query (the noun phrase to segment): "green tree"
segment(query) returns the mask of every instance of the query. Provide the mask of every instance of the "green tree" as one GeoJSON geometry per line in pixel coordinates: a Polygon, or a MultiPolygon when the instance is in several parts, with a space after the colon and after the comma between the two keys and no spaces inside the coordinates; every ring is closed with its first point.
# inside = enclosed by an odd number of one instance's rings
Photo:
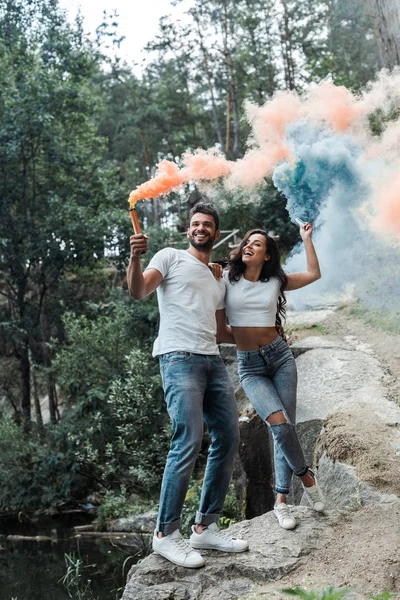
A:
{"type": "Polygon", "coordinates": [[[113,175],[102,161],[103,141],[97,134],[95,116],[97,112],[96,100],[93,96],[91,82],[98,69],[99,57],[85,38],[79,24],[69,25],[55,0],[37,0],[27,3],[22,0],[9,0],[0,6],[0,292],[7,300],[9,308],[7,321],[2,324],[6,340],[19,359],[21,378],[21,410],[25,428],[30,426],[30,353],[47,367],[50,417],[53,423],[57,420],[55,397],[48,343],[52,334],[52,316],[60,302],[58,292],[61,279],[80,265],[96,268],[104,252],[105,238],[111,235],[108,208],[115,199],[112,190],[113,175]]]}
{"type": "Polygon", "coordinates": [[[336,85],[342,85],[357,90],[373,79],[375,74],[380,69],[380,61],[372,14],[369,3],[362,0],[354,0],[350,2],[343,0],[325,0],[320,4],[325,5],[323,22],[326,29],[326,36],[317,47],[309,45],[305,50],[307,67],[311,81],[319,81],[330,76],[336,85]]]}

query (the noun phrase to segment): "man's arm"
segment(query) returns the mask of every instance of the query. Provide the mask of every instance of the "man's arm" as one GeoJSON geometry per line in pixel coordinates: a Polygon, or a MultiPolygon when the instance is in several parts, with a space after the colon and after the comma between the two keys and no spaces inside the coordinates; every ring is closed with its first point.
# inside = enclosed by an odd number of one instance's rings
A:
{"type": "Polygon", "coordinates": [[[235,341],[231,331],[231,327],[227,324],[226,319],[225,309],[221,309],[216,311],[217,333],[216,337],[217,339],[217,343],[226,343],[235,344],[235,341]]]}
{"type": "Polygon", "coordinates": [[[149,269],[142,273],[140,262],[140,255],[147,251],[147,236],[143,234],[139,234],[130,236],[130,243],[131,251],[130,260],[127,272],[127,280],[129,292],[132,297],[137,300],[144,298],[153,292],[161,282],[163,278],[162,274],[156,269],[149,269]]]}

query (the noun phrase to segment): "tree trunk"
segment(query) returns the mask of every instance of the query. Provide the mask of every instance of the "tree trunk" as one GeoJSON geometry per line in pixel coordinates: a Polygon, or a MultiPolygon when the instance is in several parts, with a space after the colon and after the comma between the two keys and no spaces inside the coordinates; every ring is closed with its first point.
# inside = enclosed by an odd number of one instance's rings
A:
{"type": "MultiPolygon", "coordinates": [[[[260,66],[259,62],[261,53],[260,52],[255,35],[255,28],[249,24],[248,29],[250,37],[251,46],[253,53],[253,63],[254,67],[257,77],[257,87],[258,99],[260,106],[264,101],[264,97],[263,84],[260,66]]],[[[249,0],[246,0],[246,3],[248,10],[251,10],[251,2],[249,5],[249,0]]]]}
{"type": "Polygon", "coordinates": [[[38,389],[36,375],[32,367],[32,382],[34,401],[35,413],[37,426],[39,431],[42,432],[44,431],[43,421],[40,403],[38,392],[38,389]]]}
{"type": "Polygon", "coordinates": [[[200,47],[203,57],[203,62],[207,79],[207,82],[210,93],[213,116],[215,130],[221,149],[223,149],[223,141],[222,134],[219,122],[217,108],[215,100],[214,91],[211,74],[209,66],[208,55],[206,47],[205,47],[199,19],[197,12],[193,11],[193,16],[196,22],[200,43],[200,47]]]}
{"type": "Polygon", "coordinates": [[[281,43],[285,77],[286,88],[290,90],[295,90],[295,77],[293,55],[292,51],[291,34],[289,23],[289,17],[287,5],[287,0],[282,0],[283,12],[283,30],[281,34],[281,43]]]}
{"type": "Polygon", "coordinates": [[[230,112],[231,103],[230,98],[230,90],[228,85],[227,94],[227,102],[226,123],[226,136],[225,147],[225,151],[226,155],[229,151],[230,145],[230,121],[231,117],[230,112]]]}
{"type": "Polygon", "coordinates": [[[52,371],[52,359],[49,347],[49,343],[51,338],[51,326],[47,316],[46,306],[44,306],[42,312],[42,317],[41,321],[43,334],[42,353],[43,351],[43,361],[47,372],[46,377],[47,382],[48,402],[50,421],[52,424],[56,424],[59,420],[59,414],[56,402],[55,386],[54,377],[52,371]]]}
{"type": "Polygon", "coordinates": [[[19,348],[19,357],[22,389],[21,402],[21,409],[23,425],[25,431],[29,431],[31,427],[31,412],[30,367],[28,347],[28,340],[19,348]]]}
{"type": "Polygon", "coordinates": [[[145,162],[146,167],[148,167],[147,175],[149,179],[150,175],[151,164],[150,162],[148,150],[145,138],[145,134],[143,128],[142,130],[141,128],[140,133],[142,140],[143,151],[145,162]]]}
{"type": "Polygon", "coordinates": [[[223,17],[222,21],[223,27],[223,35],[224,53],[225,63],[227,67],[228,80],[230,91],[233,120],[233,137],[234,135],[232,153],[237,158],[241,156],[240,148],[239,125],[239,114],[237,101],[236,84],[232,58],[228,42],[228,17],[226,0],[223,1],[223,17]]]}
{"type": "Polygon", "coordinates": [[[400,65],[400,5],[398,0],[370,0],[373,11],[375,27],[375,31],[381,60],[384,67],[391,69],[397,65],[400,65]]]}

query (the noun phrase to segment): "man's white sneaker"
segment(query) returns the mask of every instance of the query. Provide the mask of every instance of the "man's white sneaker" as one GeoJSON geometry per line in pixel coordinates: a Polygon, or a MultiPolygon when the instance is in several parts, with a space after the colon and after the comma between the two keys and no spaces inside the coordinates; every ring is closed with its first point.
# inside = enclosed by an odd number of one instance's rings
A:
{"type": "Polygon", "coordinates": [[[194,525],[192,528],[192,534],[190,537],[190,544],[192,548],[201,549],[206,549],[219,550],[225,552],[232,552],[237,553],[246,551],[249,547],[248,542],[231,537],[226,530],[219,530],[219,529],[216,523],[212,523],[204,529],[200,534],[196,533],[194,525]]]}
{"type": "Polygon", "coordinates": [[[317,512],[323,512],[325,509],[326,502],[324,497],[319,487],[314,473],[310,469],[310,472],[314,479],[315,483],[313,486],[309,487],[303,486],[307,499],[312,508],[317,512]]]}
{"type": "Polygon", "coordinates": [[[204,566],[205,562],[201,555],[197,552],[193,550],[186,540],[182,537],[179,530],[175,530],[174,532],[159,539],[155,531],[153,538],[153,551],[167,559],[171,562],[180,566],[191,568],[198,568],[204,566]]]}
{"type": "Polygon", "coordinates": [[[289,507],[283,502],[281,502],[274,506],[274,512],[278,520],[280,526],[285,529],[289,530],[295,528],[297,523],[294,517],[290,513],[289,507]]]}

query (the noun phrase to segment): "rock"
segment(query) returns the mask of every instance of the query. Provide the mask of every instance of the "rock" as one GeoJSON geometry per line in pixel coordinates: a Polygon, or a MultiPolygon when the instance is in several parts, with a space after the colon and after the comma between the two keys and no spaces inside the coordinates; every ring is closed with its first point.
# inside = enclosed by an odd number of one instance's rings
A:
{"type": "MultiPolygon", "coordinates": [[[[355,468],[350,465],[337,461],[333,461],[325,454],[319,457],[317,474],[318,482],[324,494],[328,501],[329,510],[336,510],[340,511],[357,509],[370,504],[382,502],[382,495],[366,483],[359,480],[355,468]]],[[[300,503],[306,506],[308,505],[306,498],[303,496],[300,503]]]]}
{"type": "Polygon", "coordinates": [[[254,409],[247,398],[242,387],[239,385],[235,390],[236,401],[239,415],[241,417],[245,417],[252,418],[253,415],[256,414],[254,409]]]}
{"type": "MultiPolygon", "coordinates": [[[[313,466],[316,443],[323,426],[323,421],[320,419],[313,419],[309,421],[298,423],[296,429],[299,440],[304,453],[307,465],[313,466]]],[[[293,477],[292,484],[292,489],[287,500],[291,504],[299,505],[303,495],[303,488],[300,479],[296,477],[293,477]]]]}
{"type": "Polygon", "coordinates": [[[294,356],[296,358],[302,354],[310,350],[318,348],[327,349],[338,349],[349,350],[350,348],[348,343],[343,342],[343,340],[319,336],[311,336],[295,342],[291,345],[291,349],[294,356]]]}
{"type": "MultiPolygon", "coordinates": [[[[308,555],[318,558],[317,547],[326,549],[335,538],[339,521],[358,514],[355,509],[392,511],[392,507],[398,506],[398,496],[384,491],[400,491],[398,475],[400,439],[400,408],[386,398],[387,375],[368,346],[349,336],[342,341],[337,337],[310,337],[294,345],[299,375],[297,421],[297,430],[308,464],[318,464],[318,481],[327,499],[327,514],[317,514],[304,504],[301,483],[295,478],[291,502],[303,504],[292,509],[299,524],[294,531],[280,529],[274,514],[270,512],[240,523],[229,529],[232,533],[249,541],[250,552],[234,555],[205,551],[206,567],[193,571],[175,566],[153,554],[131,569],[122,600],[233,600],[256,597],[262,586],[268,586],[268,597],[282,597],[277,591],[282,585],[272,583],[290,573],[290,578],[307,573],[300,568],[306,563],[308,555]]],[[[271,448],[268,429],[255,414],[238,382],[233,348],[226,349],[225,360],[233,378],[240,417],[241,443],[235,470],[235,484],[247,517],[268,509],[273,501],[271,448]]],[[[307,325],[318,324],[333,311],[329,309],[297,315],[295,321],[307,325]]],[[[338,545],[338,561],[342,560],[342,546],[338,545]]],[[[334,568],[327,585],[336,579],[334,568]]],[[[396,582],[380,589],[395,589],[396,582]]],[[[350,544],[350,555],[354,547],[350,544]]]]}
{"type": "Polygon", "coordinates": [[[234,600],[250,593],[256,584],[272,579],[278,579],[301,564],[305,558],[316,546],[329,529],[330,517],[317,515],[310,508],[296,507],[294,513],[299,522],[298,528],[290,532],[282,530],[278,524],[275,515],[271,512],[248,521],[244,521],[228,529],[231,533],[248,541],[250,545],[250,551],[240,554],[235,554],[207,551],[202,551],[206,561],[206,566],[198,570],[191,570],[176,566],[161,557],[153,554],[129,571],[127,584],[121,600],[234,600]]]}
{"type": "Polygon", "coordinates": [[[316,309],[311,311],[307,310],[303,311],[291,311],[290,308],[287,312],[287,319],[290,324],[300,325],[305,326],[316,326],[322,323],[334,312],[334,307],[325,309],[327,308],[316,309]]]}
{"type": "Polygon", "coordinates": [[[153,511],[147,511],[147,512],[118,519],[109,526],[108,530],[112,532],[122,532],[145,533],[152,533],[156,526],[157,516],[157,512],[153,511]]]}
{"type": "Polygon", "coordinates": [[[274,502],[274,495],[272,487],[273,474],[272,469],[271,444],[270,434],[267,426],[258,415],[254,414],[251,419],[243,417],[239,419],[240,435],[239,455],[242,467],[246,477],[246,486],[244,508],[244,512],[245,518],[249,519],[263,514],[273,508],[274,502]]]}
{"type": "Polygon", "coordinates": [[[229,374],[235,390],[235,392],[240,388],[240,384],[238,375],[237,370],[237,362],[236,345],[232,344],[220,344],[219,347],[221,356],[223,360],[229,374]]]}
{"type": "Polygon", "coordinates": [[[324,419],[331,413],[361,401],[368,401],[371,405],[371,409],[382,413],[382,402],[388,418],[391,422],[400,422],[400,409],[385,399],[385,389],[383,383],[384,373],[379,363],[374,357],[359,351],[333,348],[329,349],[318,348],[310,350],[297,358],[298,374],[298,400],[297,423],[314,419],[324,419]]]}

